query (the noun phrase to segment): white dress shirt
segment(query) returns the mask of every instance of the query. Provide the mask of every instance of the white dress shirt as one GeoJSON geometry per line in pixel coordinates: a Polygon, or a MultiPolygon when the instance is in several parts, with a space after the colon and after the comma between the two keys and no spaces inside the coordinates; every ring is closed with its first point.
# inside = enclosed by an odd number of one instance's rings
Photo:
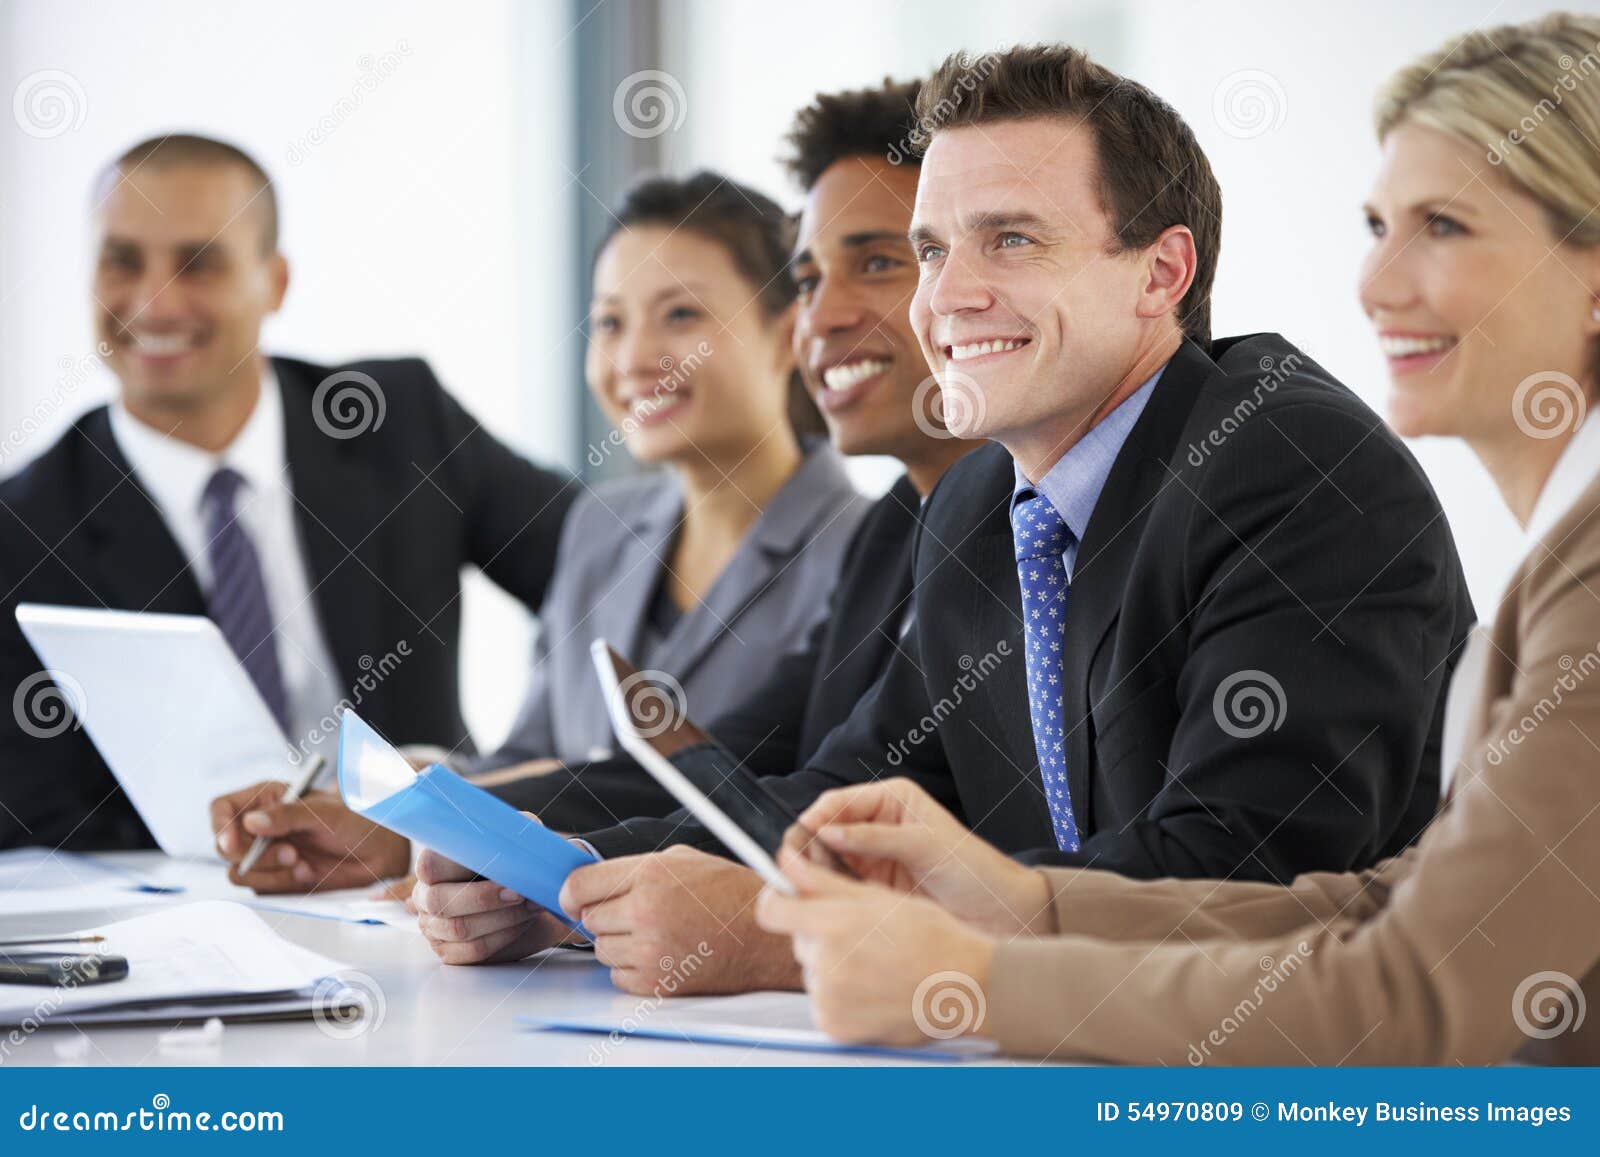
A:
{"type": "Polygon", "coordinates": [[[295,504],[286,456],[282,401],[277,379],[269,367],[264,374],[257,404],[242,430],[218,456],[152,428],[130,414],[119,399],[110,405],[111,432],[141,485],[159,508],[202,592],[210,596],[212,576],[202,504],[203,489],[217,469],[228,465],[244,478],[237,502],[238,520],[252,540],[261,566],[287,698],[291,744],[300,745],[310,736],[314,741],[301,748],[308,753],[330,747],[338,732],[325,735],[319,723],[340,701],[343,687],[312,603],[310,582],[295,523],[295,504]]]}
{"type": "MultiPolygon", "coordinates": [[[[1540,541],[1568,513],[1600,471],[1600,408],[1589,414],[1563,451],[1540,492],[1523,533],[1518,554],[1519,564],[1532,555],[1540,541]]],[[[1447,795],[1465,748],[1465,729],[1486,668],[1490,642],[1486,627],[1475,627],[1455,670],[1447,698],[1442,744],[1441,795],[1447,795]]]]}

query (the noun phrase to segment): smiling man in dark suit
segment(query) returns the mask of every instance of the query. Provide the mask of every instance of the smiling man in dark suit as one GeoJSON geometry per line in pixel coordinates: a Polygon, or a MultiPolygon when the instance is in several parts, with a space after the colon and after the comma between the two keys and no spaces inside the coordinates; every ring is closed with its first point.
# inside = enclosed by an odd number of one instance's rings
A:
{"type": "MultiPolygon", "coordinates": [[[[991,843],[1031,862],[1102,867],[1129,875],[1287,880],[1304,870],[1360,868],[1406,846],[1435,812],[1444,686],[1474,617],[1449,529],[1423,471],[1378,417],[1304,353],[1274,334],[1213,339],[1209,298],[1220,246],[1221,193],[1190,127],[1153,93],[1065,46],[1032,46],[974,59],[952,55],[922,88],[917,111],[930,136],[909,237],[921,270],[909,322],[942,387],[952,431],[995,441],[952,466],[927,500],[913,549],[917,618],[880,679],[799,771],[766,781],[798,810],[829,789],[894,774],[912,777],[991,843]]],[[[430,882],[419,906],[458,918],[424,925],[444,959],[506,958],[565,935],[552,917],[508,906],[491,883],[430,882]]],[[[640,883],[674,871],[671,851],[617,870],[612,862],[581,868],[566,881],[562,907],[598,933],[595,950],[643,958],[674,934],[640,898],[640,883]]],[[[769,960],[789,946],[763,933],[728,950],[769,960]]],[[[706,832],[686,820],[672,838],[704,844],[706,832]]],[[[713,904],[712,922],[739,916],[713,904]]],[[[799,983],[791,954],[784,983],[799,983]]],[[[614,833],[588,834],[603,849],[614,833]]]]}
{"type": "MultiPolygon", "coordinates": [[[[27,714],[44,678],[13,617],[18,601],[211,615],[293,743],[307,751],[329,739],[324,719],[342,699],[360,697],[363,713],[396,740],[458,745],[466,740],[457,687],[461,567],[474,564],[533,609],[543,598],[573,483],[525,461],[489,435],[444,391],[425,362],[410,359],[321,366],[260,352],[260,327],[285,299],[289,267],[278,247],[278,212],[272,182],[248,154],[209,138],[173,135],[142,142],[109,165],[97,194],[98,254],[92,289],[97,335],[120,389],[112,404],[89,411],[29,467],[0,487],[0,688],[17,709],[0,715],[0,847],[27,844],[101,849],[149,846],[150,835],[81,730],[41,724],[27,714]]],[[[406,869],[404,843],[378,839],[363,850],[384,873],[406,869]]]]}

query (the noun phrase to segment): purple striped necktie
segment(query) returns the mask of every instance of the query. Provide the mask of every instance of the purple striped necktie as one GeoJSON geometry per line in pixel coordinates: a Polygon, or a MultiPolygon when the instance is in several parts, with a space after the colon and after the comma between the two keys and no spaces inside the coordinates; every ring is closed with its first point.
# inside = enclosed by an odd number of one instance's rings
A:
{"type": "Polygon", "coordinates": [[[231,467],[218,468],[201,494],[213,580],[207,611],[238,658],[281,727],[288,732],[287,695],[279,662],[274,626],[259,557],[247,530],[237,519],[236,499],[245,479],[231,467]]]}

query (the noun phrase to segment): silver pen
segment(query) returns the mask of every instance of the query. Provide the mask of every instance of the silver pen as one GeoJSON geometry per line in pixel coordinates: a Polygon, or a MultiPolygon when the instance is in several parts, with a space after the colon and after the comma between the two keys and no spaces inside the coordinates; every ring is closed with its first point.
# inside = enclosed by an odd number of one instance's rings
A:
{"type": "MultiPolygon", "coordinates": [[[[284,804],[296,802],[304,793],[310,789],[326,764],[325,758],[320,753],[310,757],[300,777],[290,785],[280,802],[284,804]]],[[[239,866],[239,874],[244,875],[251,871],[261,856],[272,841],[272,837],[258,836],[239,866]]]]}

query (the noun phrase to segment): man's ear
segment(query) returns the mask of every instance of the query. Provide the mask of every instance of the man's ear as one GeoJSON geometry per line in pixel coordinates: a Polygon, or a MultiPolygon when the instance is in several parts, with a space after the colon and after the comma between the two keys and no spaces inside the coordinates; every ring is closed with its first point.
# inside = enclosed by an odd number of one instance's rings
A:
{"type": "Polygon", "coordinates": [[[1141,295],[1138,317],[1152,319],[1175,314],[1193,283],[1197,265],[1197,255],[1193,234],[1186,225],[1174,225],[1167,228],[1145,251],[1147,280],[1141,295]]]}
{"type": "Polygon", "coordinates": [[[286,258],[280,253],[274,253],[269,260],[270,296],[269,313],[277,313],[281,308],[290,282],[290,268],[286,258]]]}

